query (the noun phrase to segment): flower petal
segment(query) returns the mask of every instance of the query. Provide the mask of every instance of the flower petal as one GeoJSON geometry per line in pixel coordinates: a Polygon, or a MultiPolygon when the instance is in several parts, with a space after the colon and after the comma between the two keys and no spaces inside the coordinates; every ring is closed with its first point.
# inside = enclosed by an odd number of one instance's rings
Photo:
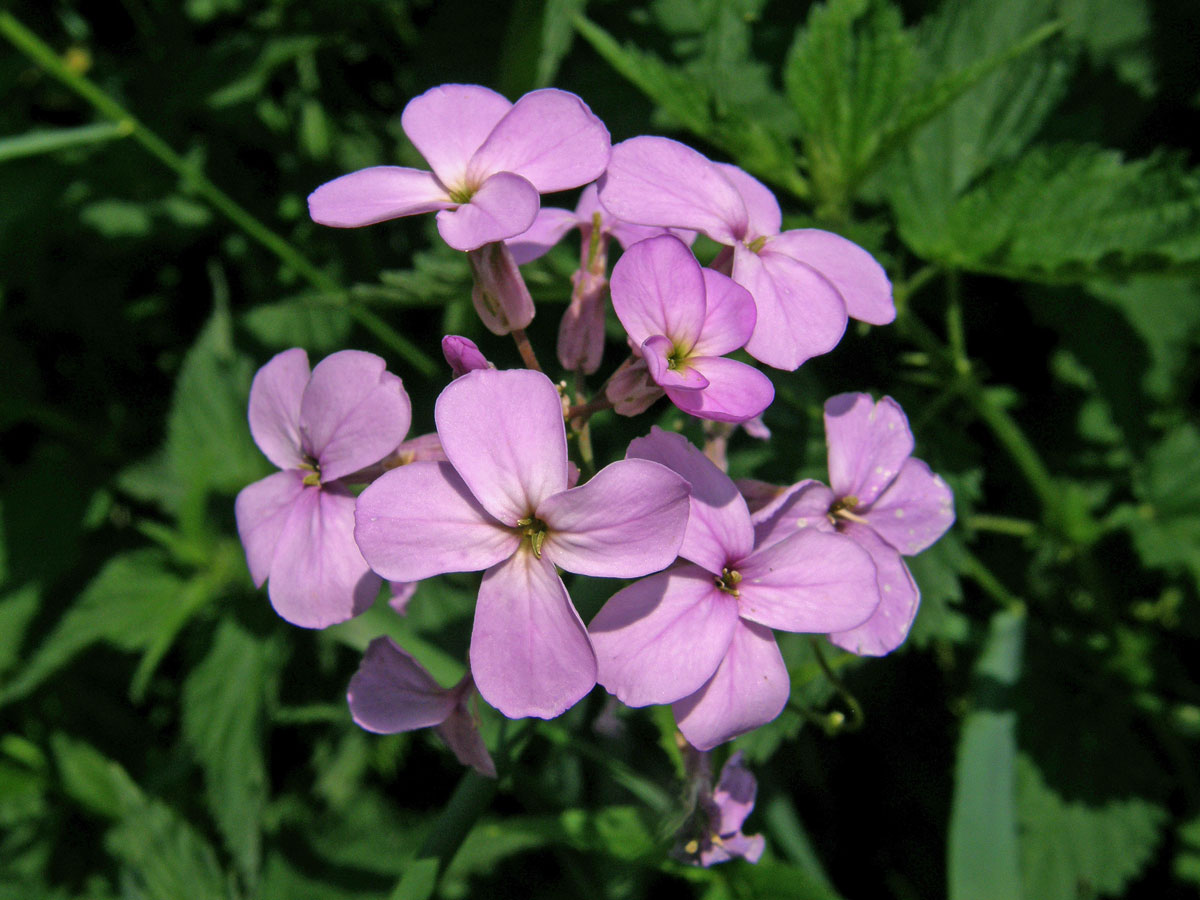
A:
{"type": "MultiPolygon", "coordinates": [[[[809,528],[830,533],[835,531],[835,527],[828,517],[828,513],[836,498],[829,488],[815,480],[807,479],[787,488],[778,491],[751,514],[755,529],[755,547],[762,549],[790,536],[799,530],[809,528]]],[[[755,503],[750,503],[751,508],[755,508],[755,503]]]]}
{"type": "Polygon", "coordinates": [[[457,699],[451,690],[441,687],[417,661],[388,637],[378,637],[371,641],[357,670],[350,682],[347,697],[353,720],[361,727],[374,733],[391,734],[440,725],[454,710],[457,699]]]}
{"type": "Polygon", "coordinates": [[[695,566],[685,565],[635,582],[613,596],[590,623],[589,630],[597,660],[599,683],[624,703],[634,707],[675,701],[694,693],[713,675],[728,649],[737,621],[737,604],[731,596],[715,588],[712,575],[695,566]]]}
{"type": "Polygon", "coordinates": [[[314,222],[331,227],[350,228],[370,225],[397,218],[451,208],[455,205],[444,186],[429,172],[405,167],[376,166],[349,173],[322,185],[308,196],[308,209],[314,222]]]}
{"type": "Polygon", "coordinates": [[[525,264],[541,257],[556,245],[571,229],[579,226],[579,221],[575,213],[564,209],[549,207],[542,207],[528,230],[505,240],[517,264],[525,264]]]}
{"type": "Polygon", "coordinates": [[[488,178],[471,197],[469,202],[455,208],[444,209],[436,215],[438,232],[450,247],[463,251],[475,250],[487,243],[502,241],[527,231],[535,220],[540,204],[539,194],[532,184],[521,176],[506,172],[499,172],[488,178]]]}
{"type": "Polygon", "coordinates": [[[739,619],[725,658],[711,679],[697,692],[673,704],[673,710],[678,727],[688,741],[699,750],[707,750],[770,721],[777,717],[786,704],[790,689],[788,672],[770,629],[739,619]]]}
{"type": "Polygon", "coordinates": [[[610,139],[608,130],[579,97],[566,91],[549,88],[526,93],[497,124],[472,158],[468,167],[468,181],[480,181],[498,172],[512,172],[529,180],[540,194],[571,189],[594,181],[602,175],[609,161],[610,139]]]}
{"type": "Polygon", "coordinates": [[[905,555],[914,555],[929,547],[945,533],[955,520],[953,495],[948,485],[921,460],[910,458],[904,462],[895,479],[863,515],[872,528],[886,541],[905,555]]]}
{"type": "Polygon", "coordinates": [[[746,289],[727,276],[708,268],[702,270],[705,283],[706,309],[699,339],[692,348],[691,354],[697,356],[722,356],[744,346],[753,333],[757,315],[754,299],[746,289]]]}
{"type": "Polygon", "coordinates": [[[275,473],[242,489],[237,496],[235,503],[235,515],[240,539],[245,551],[248,567],[256,586],[261,587],[268,577],[281,534],[304,487],[303,482],[304,473],[297,470],[289,470],[275,473]]]}
{"type": "Polygon", "coordinates": [[[656,335],[647,339],[641,346],[641,353],[651,377],[663,389],[671,388],[680,393],[695,393],[701,391],[709,386],[709,380],[687,360],[680,366],[677,360],[672,358],[676,353],[676,346],[667,336],[656,335]]]}
{"type": "Polygon", "coordinates": [[[780,208],[772,191],[755,178],[736,166],[718,163],[717,167],[739,193],[747,210],[748,218],[748,228],[743,240],[751,241],[761,236],[777,235],[780,231],[782,220],[780,208]]]}
{"type": "Polygon", "coordinates": [[[466,187],[466,172],[470,159],[503,117],[513,108],[506,98],[487,88],[475,85],[447,84],[431,89],[409,101],[400,117],[403,130],[443,184],[452,189],[466,187]]]}
{"type": "Polygon", "coordinates": [[[684,243],[672,235],[665,234],[637,243],[625,252],[614,266],[610,287],[614,311],[634,344],[639,346],[652,336],[665,335],[683,355],[687,355],[700,337],[705,319],[706,303],[705,282],[700,265],[684,243]]]}
{"type": "Polygon", "coordinates": [[[385,361],[376,355],[360,351],[347,350],[331,354],[315,367],[302,399],[300,415],[300,428],[304,449],[319,462],[321,482],[328,482],[362,469],[391,454],[403,439],[411,421],[411,404],[399,378],[387,372],[385,361]]]}
{"type": "Polygon", "coordinates": [[[505,524],[515,527],[518,519],[532,516],[544,499],[567,488],[567,451],[562,405],[556,389],[544,374],[530,370],[476,370],[448,384],[436,401],[435,418],[445,453],[483,508],[505,524]]]}
{"type": "Polygon", "coordinates": [[[662,384],[668,396],[681,410],[699,418],[732,423],[742,422],[761,414],[775,398],[773,382],[764,374],[750,365],[734,360],[721,357],[689,358],[688,366],[709,382],[703,390],[681,391],[668,384],[662,384]]]}
{"type": "Polygon", "coordinates": [[[906,639],[917,612],[920,597],[918,588],[898,551],[882,539],[871,528],[847,522],[843,529],[846,536],[854,540],[871,555],[876,569],[881,602],[874,614],[862,624],[854,628],[830,634],[830,640],[836,645],[858,655],[882,656],[897,648],[906,639]]]}
{"type": "Polygon", "coordinates": [[[843,298],[849,315],[858,320],[878,325],[893,322],[896,314],[891,285],[884,269],[871,254],[856,244],[838,235],[817,229],[799,229],[785,232],[767,242],[767,251],[774,253],[781,253],[807,264],[819,272],[834,285],[843,298]]]}
{"type": "Polygon", "coordinates": [[[839,498],[855,497],[859,507],[871,506],[897,475],[913,450],[914,442],[906,417],[899,405],[888,396],[875,403],[868,393],[846,393],[829,398],[823,407],[831,488],[839,498]]]}
{"type": "Polygon", "coordinates": [[[311,374],[306,352],[299,347],[278,353],[256,373],[250,391],[248,409],[250,431],[256,443],[269,460],[281,469],[296,469],[304,463],[299,429],[301,400],[311,374]]]}
{"type": "Polygon", "coordinates": [[[549,497],[538,506],[537,515],[550,529],[541,553],[558,567],[578,574],[602,577],[634,578],[661,570],[675,561],[684,534],[689,510],[687,481],[666,467],[647,460],[635,459],[614,462],[597,473],[586,484],[549,497]]]}
{"type": "Polygon", "coordinates": [[[596,662],[587,633],[552,563],[522,548],[507,560],[486,571],[479,592],[470,647],[471,670],[480,694],[487,702],[510,718],[533,716],[551,719],[568,709],[589,692],[596,682],[596,662]]]}
{"type": "Polygon", "coordinates": [[[449,572],[484,570],[511,555],[520,543],[519,534],[501,525],[479,505],[453,467],[449,463],[415,462],[385,473],[362,492],[357,501],[354,538],[374,570],[389,580],[410,582],[449,572]]]}
{"type": "Polygon", "coordinates": [[[487,777],[497,778],[497,771],[472,715],[461,698],[451,715],[440,725],[434,729],[461,763],[474,769],[487,777]]]}

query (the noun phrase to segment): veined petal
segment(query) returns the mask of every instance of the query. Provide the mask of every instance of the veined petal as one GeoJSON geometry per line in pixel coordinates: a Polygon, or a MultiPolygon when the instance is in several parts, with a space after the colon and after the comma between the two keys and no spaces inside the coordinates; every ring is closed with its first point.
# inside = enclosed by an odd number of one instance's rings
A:
{"type": "Polygon", "coordinates": [[[875,611],[880,602],[874,565],[869,554],[849,537],[806,529],[755,553],[736,564],[741,575],[739,609],[741,617],[780,630],[804,633],[826,633],[848,629],[864,623],[875,611]]]}
{"type": "Polygon", "coordinates": [[[681,475],[691,484],[690,513],[679,555],[718,575],[729,560],[742,558],[749,554],[753,545],[753,531],[745,502],[729,478],[681,435],[666,432],[655,426],[650,435],[630,442],[626,458],[639,458],[661,463],[681,475]]]}
{"type": "Polygon", "coordinates": [[[672,358],[676,353],[676,347],[670,339],[662,335],[656,335],[647,339],[641,346],[642,357],[651,376],[658,385],[665,389],[672,388],[681,393],[691,393],[701,391],[709,386],[709,381],[700,371],[691,365],[692,360],[686,360],[672,368],[672,358]]]}
{"type": "Polygon", "coordinates": [[[450,463],[415,462],[385,473],[362,492],[356,505],[354,537],[372,568],[389,580],[410,582],[449,572],[484,570],[511,555],[520,543],[520,535],[502,525],[480,505],[450,463]]]}
{"type": "Polygon", "coordinates": [[[733,244],[745,235],[748,221],[746,209],[739,192],[710,160],[684,144],[663,137],[641,136],[614,145],[608,167],[599,186],[600,203],[616,218],[640,225],[680,228],[703,232],[718,243],[733,244]]]}
{"type": "Polygon", "coordinates": [[[436,401],[435,418],[445,453],[481,505],[503,523],[514,527],[519,519],[531,516],[545,498],[567,489],[567,451],[562,405],[556,389],[544,374],[530,370],[476,370],[448,384],[436,401]]]}
{"type": "Polygon", "coordinates": [[[596,682],[596,662],[587,633],[552,563],[522,547],[508,559],[486,571],[479,592],[470,647],[470,664],[477,688],[485,700],[509,718],[527,717],[552,718],[568,709],[589,692],[596,682]]]}
{"type": "Polygon", "coordinates": [[[599,178],[609,161],[610,139],[608,130],[579,97],[566,91],[549,88],[526,93],[498,123],[471,159],[467,173],[468,181],[481,181],[498,172],[512,172],[525,178],[541,193],[551,193],[581,186],[599,178]]]}
{"type": "Polygon", "coordinates": [[[672,235],[664,234],[635,244],[624,253],[614,267],[610,287],[614,311],[634,344],[639,346],[654,335],[665,335],[683,355],[687,355],[700,337],[706,310],[705,282],[700,265],[684,243],[672,235]]]}
{"type": "Polygon", "coordinates": [[[349,173],[322,185],[308,196],[308,205],[312,221],[331,227],[348,228],[366,226],[401,217],[451,208],[455,205],[445,186],[429,172],[405,167],[376,166],[349,173]]]}
{"type": "Polygon", "coordinates": [[[513,107],[506,98],[487,88],[475,85],[447,84],[431,89],[409,101],[402,114],[401,125],[406,134],[443,183],[453,189],[465,188],[467,167],[471,158],[499,122],[513,107]]]}
{"type": "Polygon", "coordinates": [[[312,486],[303,489],[280,536],[268,583],[268,594],[274,609],[284,619],[301,627],[322,628],[350,619],[367,609],[374,600],[381,584],[379,576],[371,572],[354,540],[354,497],[335,489],[312,486]]]}
{"type": "Polygon", "coordinates": [[[880,537],[870,528],[851,522],[845,524],[842,532],[870,554],[875,566],[881,601],[874,614],[862,624],[849,630],[831,633],[829,637],[834,644],[858,655],[882,656],[897,648],[906,639],[917,612],[920,597],[918,588],[899,552],[880,537]]]}
{"type": "Polygon", "coordinates": [[[858,320],[878,325],[893,322],[896,314],[891,285],[884,269],[871,254],[856,244],[838,235],[817,229],[798,229],[785,232],[768,241],[766,250],[789,256],[813,267],[835,286],[844,299],[849,315],[858,320]]]}
{"type": "Polygon", "coordinates": [[[591,622],[589,630],[597,659],[599,683],[624,703],[634,707],[675,701],[696,691],[712,676],[726,653],[738,620],[735,598],[715,588],[713,576],[696,566],[685,565],[635,582],[612,597],[591,622]]]}
{"type": "Polygon", "coordinates": [[[391,734],[439,725],[451,715],[457,700],[452,691],[440,686],[420,664],[389,637],[378,637],[369,644],[358,669],[350,682],[347,697],[353,720],[361,727],[374,733],[391,734]]]}
{"type": "Polygon", "coordinates": [[[564,209],[544,207],[539,210],[533,223],[528,230],[505,240],[517,264],[524,264],[540,258],[557,244],[569,230],[579,226],[579,221],[575,213],[564,209]]]}
{"type": "Polygon", "coordinates": [[[696,356],[722,356],[744,346],[753,333],[757,315],[754,299],[746,289],[727,276],[705,267],[702,271],[705,284],[706,310],[700,336],[690,352],[696,356]]]}
{"type": "Polygon", "coordinates": [[[687,360],[689,367],[703,377],[709,384],[701,391],[679,391],[669,384],[661,383],[668,396],[681,410],[699,418],[733,423],[742,422],[761,414],[774,399],[773,382],[764,374],[750,365],[722,357],[701,357],[687,360]]]}
{"type": "Polygon", "coordinates": [[[779,234],[782,222],[781,211],[773,192],[758,180],[738,167],[728,164],[717,163],[717,167],[739,193],[746,207],[748,216],[748,225],[747,232],[743,239],[749,241],[761,236],[769,236],[779,234]]]}
{"type": "Polygon", "coordinates": [[[311,375],[306,352],[299,347],[278,353],[256,373],[250,391],[248,408],[249,426],[255,442],[271,462],[281,469],[296,469],[304,463],[299,426],[302,395],[311,375]]]}
{"type": "Polygon", "coordinates": [[[913,555],[926,549],[941,537],[955,521],[953,495],[948,485],[921,460],[910,458],[903,463],[898,475],[863,515],[872,528],[886,541],[905,555],[913,555]]]}
{"type": "Polygon", "coordinates": [[[684,535],[689,510],[687,481],[665,466],[647,460],[635,459],[614,462],[597,473],[585,484],[547,498],[537,509],[537,516],[549,527],[542,554],[557,566],[568,571],[589,576],[631,578],[661,570],[675,560],[684,535]]]}
{"type": "Polygon", "coordinates": [[[240,539],[245,551],[248,567],[255,585],[260,588],[268,577],[281,534],[304,487],[303,482],[304,473],[294,469],[274,473],[242,489],[237,496],[235,503],[235,514],[240,539]]]}
{"type": "Polygon", "coordinates": [[[498,172],[487,179],[471,197],[470,201],[454,209],[446,208],[436,215],[439,233],[449,246],[460,251],[473,251],[488,243],[505,240],[528,230],[535,220],[540,204],[540,197],[534,186],[521,176],[506,172],[498,172]]]}
{"type": "Polygon", "coordinates": [[[474,769],[487,777],[497,778],[496,768],[469,710],[459,695],[460,699],[451,715],[441,724],[435,727],[436,732],[451,750],[459,762],[474,769]]]}
{"type": "Polygon", "coordinates": [[[845,304],[835,287],[815,270],[782,254],[755,254],[739,243],[734,252],[733,279],[748,289],[755,300],[757,316],[754,332],[745,348],[751,356],[775,368],[793,370],[810,358],[830,351],[840,340],[847,324],[845,304]]]}
{"type": "Polygon", "coordinates": [[[347,350],[331,354],[315,367],[302,399],[300,414],[300,429],[304,449],[319,462],[321,482],[328,482],[367,467],[393,452],[406,435],[411,419],[411,404],[399,378],[386,371],[386,362],[376,355],[360,351],[347,350]]]}
{"type": "Polygon", "coordinates": [[[726,655],[713,677],[697,692],[673,704],[675,719],[685,738],[698,750],[707,750],[773,720],[785,707],[790,690],[790,683],[786,667],[770,629],[739,619],[726,655]]]}
{"type": "Polygon", "coordinates": [[[914,441],[904,412],[891,397],[884,397],[877,403],[866,393],[846,393],[829,398],[823,407],[831,488],[839,498],[855,497],[859,506],[870,506],[890,484],[913,451],[914,441]]]}
{"type": "Polygon", "coordinates": [[[809,528],[830,533],[835,532],[835,525],[829,520],[828,513],[836,498],[830,489],[818,481],[808,479],[781,490],[751,514],[755,529],[755,548],[762,549],[790,536],[800,530],[809,528]]]}

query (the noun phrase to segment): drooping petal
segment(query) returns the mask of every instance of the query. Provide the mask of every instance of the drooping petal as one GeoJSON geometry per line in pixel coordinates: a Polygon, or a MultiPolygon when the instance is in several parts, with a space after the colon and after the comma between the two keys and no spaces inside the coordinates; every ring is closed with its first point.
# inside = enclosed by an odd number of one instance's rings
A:
{"type": "Polygon", "coordinates": [[[818,271],[835,286],[844,299],[849,315],[858,320],[878,325],[890,323],[895,319],[895,309],[890,282],[884,270],[871,254],[856,244],[838,235],[817,229],[798,229],[785,232],[768,241],[767,248],[770,252],[782,253],[809,265],[818,271]]]}
{"type": "Polygon", "coordinates": [[[376,355],[360,351],[347,350],[331,354],[316,366],[303,396],[300,415],[300,427],[304,449],[319,461],[322,482],[331,481],[371,465],[391,453],[403,439],[411,421],[411,404],[399,378],[386,371],[386,362],[376,355]]]}
{"type": "Polygon", "coordinates": [[[520,535],[502,525],[482,508],[450,463],[415,462],[387,472],[364,490],[357,500],[355,536],[362,553],[376,572],[391,580],[410,582],[449,572],[484,570],[511,555],[520,543],[520,535]]]}
{"type": "Polygon", "coordinates": [[[235,513],[240,540],[245,551],[248,567],[255,585],[260,588],[269,575],[280,537],[303,488],[303,472],[292,469],[273,474],[242,489],[235,500],[235,513]]]}
{"type": "Polygon", "coordinates": [[[748,221],[745,206],[737,190],[710,160],[686,145],[666,138],[642,135],[613,146],[609,165],[599,186],[600,203],[616,218],[640,225],[681,228],[702,232],[719,243],[733,244],[745,235],[748,221]]]}
{"type": "Polygon", "coordinates": [[[529,230],[505,240],[517,264],[524,264],[540,258],[557,244],[567,232],[579,225],[579,221],[575,213],[562,209],[542,206],[529,230]]]}
{"type": "Polygon", "coordinates": [[[692,393],[701,391],[709,386],[709,381],[700,371],[692,366],[690,360],[679,361],[675,356],[678,352],[674,343],[668,338],[662,335],[656,335],[647,339],[641,346],[641,353],[651,377],[663,390],[672,389],[682,393],[692,393]]]}
{"type": "Polygon", "coordinates": [[[914,443],[907,419],[899,405],[888,396],[875,403],[867,393],[846,393],[829,398],[823,407],[831,488],[839,498],[855,497],[858,506],[870,506],[897,475],[913,451],[914,443]]]}
{"type": "Polygon", "coordinates": [[[468,181],[481,181],[498,172],[511,172],[526,178],[542,194],[575,188],[596,180],[604,171],[609,159],[610,137],[607,129],[576,94],[549,88],[526,93],[498,123],[471,159],[467,173],[468,181]]]}
{"type": "Polygon", "coordinates": [[[903,463],[898,475],[863,516],[874,530],[886,541],[905,555],[914,555],[929,547],[945,533],[955,520],[953,494],[948,485],[921,460],[910,458],[903,463]]]}
{"type": "Polygon", "coordinates": [[[466,692],[461,685],[455,691],[459,698],[457,705],[449,717],[440,725],[434,729],[452,751],[460,763],[473,768],[481,774],[493,778],[498,777],[495,765],[480,734],[477,726],[465,702],[465,697],[474,693],[473,687],[466,692]]]}
{"type": "Polygon", "coordinates": [[[535,220],[540,204],[540,197],[535,187],[521,176],[506,172],[498,172],[487,179],[472,195],[469,201],[456,208],[445,208],[436,215],[438,232],[450,247],[464,252],[474,250],[486,244],[505,240],[528,230],[535,220]]]}
{"type": "Polygon", "coordinates": [[[308,208],[313,221],[330,227],[351,228],[370,225],[397,218],[451,208],[455,205],[445,187],[430,172],[398,166],[376,166],[349,173],[322,185],[308,196],[308,208]]]}
{"type": "Polygon", "coordinates": [[[729,478],[714,465],[682,435],[666,432],[655,426],[649,436],[636,439],[630,443],[626,456],[651,460],[665,465],[682,476],[691,484],[690,513],[684,539],[679,552],[682,557],[696,563],[713,574],[719,574],[729,560],[742,558],[749,554],[753,545],[753,531],[745,502],[729,478]]]}
{"type": "Polygon", "coordinates": [[[606,398],[613,403],[614,410],[618,415],[633,416],[642,413],[663,396],[663,391],[651,376],[644,357],[623,362],[610,378],[605,389],[606,398]]]}
{"type": "MultiPolygon", "coordinates": [[[[755,547],[761,549],[793,535],[799,530],[809,528],[832,533],[836,528],[827,515],[836,498],[829,488],[815,480],[807,479],[787,488],[774,490],[769,499],[764,498],[757,508],[755,502],[750,502],[755,530],[755,547]]],[[[739,483],[739,487],[745,495],[745,489],[739,483]]]]}
{"type": "Polygon", "coordinates": [[[497,519],[513,527],[518,520],[532,515],[544,499],[567,488],[567,450],[562,405],[556,389],[544,374],[530,370],[476,370],[448,384],[436,401],[435,420],[446,454],[481,505],[497,519]]]}
{"type": "Polygon", "coordinates": [[[727,276],[705,267],[702,271],[704,277],[706,298],[706,310],[700,336],[690,352],[696,356],[722,356],[744,346],[753,333],[757,315],[754,299],[747,290],[727,276]]]}
{"type": "Polygon", "coordinates": [[[452,189],[467,187],[466,171],[469,161],[498,123],[511,110],[512,105],[506,98],[487,88],[475,85],[447,84],[431,89],[409,101],[400,117],[403,130],[443,184],[452,189]]]}
{"type": "Polygon", "coordinates": [[[744,764],[742,751],[737,751],[731,755],[722,768],[717,784],[713,791],[711,801],[717,814],[711,823],[717,835],[728,835],[741,830],[743,824],[753,809],[755,804],[757,785],[754,775],[744,764]]]}
{"type": "Polygon", "coordinates": [[[361,727],[374,733],[391,734],[439,725],[449,717],[457,703],[453,691],[443,687],[409,654],[388,637],[378,637],[369,644],[358,669],[350,682],[347,697],[353,720],[361,727]]]}
{"type": "Polygon", "coordinates": [[[851,629],[830,634],[830,640],[836,645],[858,655],[878,656],[885,655],[900,646],[907,636],[917,613],[920,597],[918,588],[898,551],[877,535],[872,529],[849,521],[843,527],[843,533],[870,553],[875,566],[881,601],[875,613],[861,625],[851,629]]]}
{"type": "Polygon", "coordinates": [[[354,541],[354,496],[339,490],[312,486],[302,491],[280,536],[268,583],[268,593],[273,607],[282,618],[298,626],[318,629],[353,618],[371,605],[381,585],[381,577],[372,573],[354,541]]]}
{"type": "Polygon", "coordinates": [[[299,426],[302,395],[311,375],[306,352],[300,348],[293,348],[277,354],[256,373],[250,391],[248,409],[250,431],[257,445],[272,463],[281,469],[295,469],[304,463],[299,426]]]}
{"type": "Polygon", "coordinates": [[[793,370],[810,358],[830,351],[840,340],[847,324],[845,304],[834,286],[815,270],[782,254],[755,254],[739,243],[734,252],[733,279],[748,289],[755,300],[757,315],[754,333],[746,345],[747,352],[755,358],[776,368],[793,370]]]}
{"type": "Polygon", "coordinates": [[[825,633],[849,629],[865,622],[880,604],[875,568],[869,554],[850,537],[805,529],[738,562],[737,569],[741,574],[739,609],[741,617],[776,629],[804,633],[825,633]]]}
{"type": "Polygon", "coordinates": [[[685,357],[700,337],[705,318],[705,282],[700,265],[684,243],[672,235],[663,235],[637,243],[625,252],[615,265],[610,284],[613,308],[633,343],[639,346],[652,336],[665,335],[685,357]]]}
{"type": "Polygon", "coordinates": [[[571,300],[560,322],[556,350],[558,359],[563,368],[570,371],[579,370],[586,374],[592,374],[600,368],[603,354],[605,334],[605,301],[608,294],[608,279],[602,274],[581,269],[572,275],[573,287],[571,300]]]}
{"type": "Polygon", "coordinates": [[[774,385],[768,377],[750,365],[722,357],[690,358],[688,365],[708,382],[706,387],[699,391],[679,391],[669,384],[662,384],[668,396],[681,410],[696,417],[716,421],[736,423],[745,421],[762,413],[774,399],[774,385]]]}
{"type": "Polygon", "coordinates": [[[486,571],[479,592],[470,647],[471,669],[479,692],[487,702],[510,718],[534,717],[553,719],[586,695],[596,683],[596,663],[588,636],[560,578],[548,560],[539,558],[523,547],[510,558],[486,571]]]}
{"type": "Polygon", "coordinates": [[[697,692],[673,704],[673,710],[678,727],[688,741],[699,750],[707,750],[774,719],[786,705],[790,689],[790,683],[786,667],[770,629],[740,619],[725,657],[712,678],[697,692]]]}
{"type": "Polygon", "coordinates": [[[728,164],[716,164],[720,171],[739,193],[746,207],[748,216],[748,229],[742,240],[751,241],[761,236],[777,235],[780,231],[782,220],[780,208],[773,192],[758,180],[736,166],[728,164]]]}
{"type": "Polygon", "coordinates": [[[675,560],[684,535],[689,511],[687,481],[663,465],[642,459],[630,459],[611,463],[581,486],[550,496],[538,506],[537,515],[549,528],[541,553],[558,567],[578,574],[602,577],[634,578],[664,569],[675,560]]]}
{"type": "Polygon", "coordinates": [[[737,604],[732,596],[715,588],[712,575],[695,566],[685,565],[638,581],[613,595],[592,621],[589,630],[597,659],[599,683],[630,707],[672,702],[695,692],[713,675],[728,649],[737,621],[737,604]]]}

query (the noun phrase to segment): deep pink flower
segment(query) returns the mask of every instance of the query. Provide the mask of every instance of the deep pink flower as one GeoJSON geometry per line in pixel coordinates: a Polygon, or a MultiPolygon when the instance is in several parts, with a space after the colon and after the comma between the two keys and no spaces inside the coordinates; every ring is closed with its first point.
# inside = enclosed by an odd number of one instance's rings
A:
{"type": "Polygon", "coordinates": [[[282,470],[241,490],[235,504],[238,530],[256,586],[269,579],[269,598],[280,616],[302,627],[322,628],[355,616],[371,604],[380,586],[380,578],[371,572],[353,540],[355,499],[345,482],[398,449],[411,421],[411,405],[399,378],[385,371],[385,361],[373,354],[347,350],[330,355],[310,372],[306,352],[298,348],[279,353],[257,372],[249,398],[249,425],[255,441],[266,456],[282,470]]]}
{"type": "Polygon", "coordinates": [[[595,684],[596,661],[588,636],[555,567],[590,576],[631,578],[659,570],[675,559],[688,515],[687,482],[663,466],[642,459],[613,462],[581,486],[571,488],[561,397],[547,377],[532,370],[475,370],[451,382],[437,399],[435,419],[449,463],[415,463],[385,474],[360,495],[354,536],[373,569],[391,580],[414,581],[442,573],[485,570],[476,608],[470,652],[472,674],[483,699],[510,717],[555,717],[583,697],[595,684]]]}
{"type": "Polygon", "coordinates": [[[630,707],[672,702],[677,724],[688,742],[703,751],[774,719],[786,704],[790,681],[771,629],[822,634],[854,627],[866,620],[880,603],[871,557],[850,539],[809,529],[767,546],[756,543],[750,512],[731,480],[684,438],[655,428],[650,436],[633,441],[626,456],[659,461],[685,477],[691,484],[690,516],[679,555],[687,562],[638,581],[613,596],[588,626],[598,660],[598,682],[630,707]]]}

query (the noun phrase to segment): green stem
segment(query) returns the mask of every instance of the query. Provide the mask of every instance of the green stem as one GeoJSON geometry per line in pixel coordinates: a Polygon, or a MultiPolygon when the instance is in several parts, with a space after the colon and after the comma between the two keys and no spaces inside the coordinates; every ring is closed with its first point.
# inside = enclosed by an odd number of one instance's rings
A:
{"type": "Polygon", "coordinates": [[[1025,607],[1024,602],[1005,587],[1001,581],[975,556],[964,548],[960,568],[961,573],[972,580],[986,593],[1011,612],[1022,612],[1025,607]]]}
{"type": "Polygon", "coordinates": [[[368,308],[357,305],[351,305],[346,308],[352,318],[370,331],[383,343],[389,346],[411,365],[427,377],[433,377],[438,374],[439,368],[432,358],[417,346],[401,335],[381,318],[368,308]]]}
{"type": "Polygon", "coordinates": [[[1036,533],[1038,528],[1036,523],[1023,519],[1012,517],[988,514],[974,514],[965,519],[966,528],[976,531],[984,531],[1016,537],[1029,537],[1036,533]]]}

